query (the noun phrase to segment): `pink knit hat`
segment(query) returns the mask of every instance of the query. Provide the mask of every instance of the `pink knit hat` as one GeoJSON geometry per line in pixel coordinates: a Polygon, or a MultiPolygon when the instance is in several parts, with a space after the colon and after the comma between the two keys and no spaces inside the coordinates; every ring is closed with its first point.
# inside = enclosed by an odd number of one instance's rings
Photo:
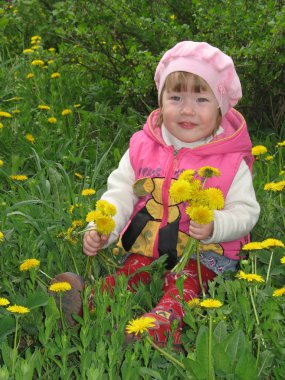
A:
{"type": "Polygon", "coordinates": [[[242,91],[240,81],[235,69],[232,59],[217,48],[212,46],[207,43],[203,42],[184,41],[177,44],[165,53],[157,66],[154,78],[158,91],[159,98],[167,76],[171,73],[178,71],[190,72],[199,76],[205,80],[212,90],[219,104],[221,111],[223,117],[229,109],[235,105],[242,96],[242,91]]]}

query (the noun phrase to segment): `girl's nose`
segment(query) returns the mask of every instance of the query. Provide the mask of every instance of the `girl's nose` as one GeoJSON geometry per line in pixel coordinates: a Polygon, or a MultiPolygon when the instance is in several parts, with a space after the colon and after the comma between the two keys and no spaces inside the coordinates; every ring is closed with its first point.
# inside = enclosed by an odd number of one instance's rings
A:
{"type": "Polygon", "coordinates": [[[193,102],[191,101],[193,100],[184,102],[182,107],[181,112],[183,114],[187,114],[191,115],[195,114],[195,106],[193,102]]]}

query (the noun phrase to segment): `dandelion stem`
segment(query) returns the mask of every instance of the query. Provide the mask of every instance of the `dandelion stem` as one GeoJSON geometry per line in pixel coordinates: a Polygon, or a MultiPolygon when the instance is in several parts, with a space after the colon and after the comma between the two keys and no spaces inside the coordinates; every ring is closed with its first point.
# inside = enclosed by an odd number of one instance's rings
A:
{"type": "Polygon", "coordinates": [[[77,232],[77,234],[84,234],[85,232],[94,231],[92,230],[97,230],[97,228],[95,227],[90,227],[92,228],[89,227],[87,228],[77,232]]]}
{"type": "Polygon", "coordinates": [[[69,252],[71,256],[75,269],[77,275],[79,275],[79,273],[77,265],[73,255],[73,253],[69,246],[70,245],[67,245],[68,247],[69,252]]]}
{"type": "Polygon", "coordinates": [[[269,277],[270,272],[272,263],[273,254],[273,250],[271,250],[271,253],[268,267],[267,271],[266,280],[266,284],[268,283],[269,277]]]}
{"type": "Polygon", "coordinates": [[[14,344],[13,350],[12,365],[12,375],[14,375],[15,371],[15,367],[17,355],[17,343],[18,327],[18,323],[19,317],[17,316],[15,316],[16,325],[15,326],[14,344]]]}
{"type": "MultiPolygon", "coordinates": [[[[256,321],[258,328],[260,324],[260,323],[257,312],[255,304],[253,295],[252,291],[252,287],[249,287],[250,297],[251,297],[251,301],[253,308],[256,321]]],[[[265,348],[266,346],[266,344],[262,336],[260,337],[262,338],[260,338],[264,346],[265,348]]],[[[261,335],[261,332],[260,333],[261,335]]],[[[258,358],[257,359],[258,361],[258,358]]]]}
{"type": "Polygon", "coordinates": [[[40,269],[37,270],[44,275],[50,280],[53,278],[51,277],[43,271],[40,269]]]}
{"type": "Polygon", "coordinates": [[[85,269],[84,278],[86,279],[90,277],[91,269],[91,261],[92,257],[87,257],[87,260],[85,269]]]}
{"type": "Polygon", "coordinates": [[[151,344],[151,346],[161,353],[165,358],[174,364],[179,366],[180,367],[185,370],[185,366],[179,361],[170,354],[154,343],[149,336],[146,336],[146,340],[151,344]]]}
{"type": "Polygon", "coordinates": [[[251,300],[255,316],[258,327],[260,323],[259,320],[255,304],[254,299],[252,292],[252,287],[250,286],[249,288],[251,300]]]}
{"type": "Polygon", "coordinates": [[[62,326],[63,330],[65,328],[65,324],[63,316],[62,307],[62,295],[60,291],[59,296],[59,304],[60,314],[62,326]]]}
{"type": "Polygon", "coordinates": [[[201,271],[200,256],[199,247],[199,243],[197,240],[196,251],[196,256],[197,264],[198,276],[199,282],[203,296],[204,299],[206,295],[205,290],[203,284],[202,276],[201,271]]]}
{"type": "Polygon", "coordinates": [[[47,284],[38,276],[36,276],[36,278],[40,283],[46,287],[47,287],[47,284]]]}
{"type": "Polygon", "coordinates": [[[258,366],[258,364],[260,356],[261,342],[261,338],[259,334],[258,338],[257,347],[257,352],[256,359],[255,368],[259,367],[258,366]]]}
{"type": "MultiPolygon", "coordinates": [[[[283,210],[283,208],[282,195],[281,191],[279,195],[280,203],[281,210],[283,210]]],[[[284,213],[281,213],[283,222],[283,226],[285,229],[285,217],[284,213]]]]}
{"type": "Polygon", "coordinates": [[[212,315],[210,312],[209,317],[209,331],[208,348],[208,379],[214,379],[214,375],[212,372],[212,338],[213,322],[212,315]]]}

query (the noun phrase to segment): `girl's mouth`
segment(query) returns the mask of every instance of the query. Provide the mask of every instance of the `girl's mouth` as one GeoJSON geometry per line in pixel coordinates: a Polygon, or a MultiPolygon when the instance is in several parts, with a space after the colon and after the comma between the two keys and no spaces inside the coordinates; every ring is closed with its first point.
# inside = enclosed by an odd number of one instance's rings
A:
{"type": "Polygon", "coordinates": [[[184,129],[191,129],[197,126],[198,125],[193,123],[187,122],[182,122],[178,124],[180,125],[179,126],[184,129]]]}

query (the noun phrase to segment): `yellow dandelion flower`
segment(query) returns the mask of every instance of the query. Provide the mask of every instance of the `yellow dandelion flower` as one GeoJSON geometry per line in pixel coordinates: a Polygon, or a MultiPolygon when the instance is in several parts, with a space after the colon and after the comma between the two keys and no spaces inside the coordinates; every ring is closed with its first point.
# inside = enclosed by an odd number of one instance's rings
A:
{"type": "Polygon", "coordinates": [[[102,215],[96,219],[96,229],[98,232],[99,233],[103,235],[109,235],[115,228],[115,223],[111,216],[106,215],[102,215]]]}
{"type": "Polygon", "coordinates": [[[54,64],[54,60],[51,59],[47,61],[47,64],[50,65],[54,64]]]}
{"type": "Polygon", "coordinates": [[[117,211],[116,207],[107,201],[105,200],[100,200],[96,202],[96,209],[102,213],[103,215],[107,215],[112,216],[116,215],[117,211]]]}
{"type": "Polygon", "coordinates": [[[148,328],[150,328],[155,327],[155,323],[156,319],[152,317],[142,317],[140,318],[131,320],[127,326],[126,327],[126,331],[128,334],[132,334],[133,333],[136,335],[140,334],[148,330],[148,328]]]}
{"type": "Polygon", "coordinates": [[[11,111],[11,113],[16,115],[17,114],[21,113],[21,110],[17,109],[15,109],[11,111]]]}
{"type": "Polygon", "coordinates": [[[205,167],[201,167],[198,171],[198,175],[203,178],[210,178],[214,176],[219,177],[221,174],[220,170],[217,168],[216,168],[209,166],[203,166],[205,167]]]}
{"type": "Polygon", "coordinates": [[[194,298],[189,301],[187,303],[189,307],[194,308],[198,306],[199,306],[200,303],[200,299],[198,298],[194,298]]]}
{"type": "Polygon", "coordinates": [[[28,73],[26,76],[27,79],[33,78],[34,76],[34,74],[32,73],[28,73]]]}
{"type": "Polygon", "coordinates": [[[41,36],[36,35],[31,37],[31,42],[34,41],[32,42],[41,41],[42,37],[41,39],[41,36]]]}
{"type": "Polygon", "coordinates": [[[269,238],[261,242],[262,246],[264,249],[268,249],[274,247],[285,247],[283,242],[277,239],[269,238]]]}
{"type": "Polygon", "coordinates": [[[74,106],[73,104],[74,108],[80,108],[81,106],[81,104],[74,104],[74,106]]]}
{"type": "Polygon", "coordinates": [[[285,287],[281,287],[283,288],[280,288],[274,291],[273,294],[274,297],[279,297],[285,294],[285,287]]]}
{"type": "Polygon", "coordinates": [[[52,47],[48,49],[49,52],[54,53],[55,52],[55,48],[52,48],[52,47]]]}
{"type": "Polygon", "coordinates": [[[52,108],[49,106],[40,104],[40,106],[39,104],[37,108],[41,110],[49,110],[52,108]]]}
{"type": "Polygon", "coordinates": [[[179,175],[178,180],[185,180],[189,182],[191,182],[192,181],[195,174],[195,170],[193,170],[189,169],[184,171],[179,175]]]}
{"type": "Polygon", "coordinates": [[[13,180],[20,181],[24,181],[28,179],[29,178],[25,175],[10,175],[10,178],[13,180]]]}
{"type": "Polygon", "coordinates": [[[74,205],[70,205],[69,209],[69,213],[72,214],[73,214],[75,207],[78,208],[79,207],[77,203],[74,205]]]}
{"type": "Polygon", "coordinates": [[[257,145],[257,146],[252,147],[252,155],[257,156],[267,153],[267,148],[265,146],[261,145],[257,145]]]}
{"type": "Polygon", "coordinates": [[[0,243],[4,241],[4,237],[5,237],[4,233],[0,231],[0,243]]]}
{"type": "Polygon", "coordinates": [[[30,309],[26,307],[17,305],[14,305],[7,307],[7,310],[12,313],[19,314],[26,314],[30,312],[30,309]]]}
{"type": "Polygon", "coordinates": [[[96,221],[98,218],[103,216],[103,215],[100,211],[96,210],[93,210],[89,212],[88,213],[85,220],[87,220],[85,221],[89,223],[92,222],[96,222],[96,221]]]}
{"type": "Polygon", "coordinates": [[[52,124],[56,124],[57,123],[57,119],[54,117],[50,117],[47,119],[48,123],[52,124]]]}
{"type": "Polygon", "coordinates": [[[28,48],[23,50],[23,54],[28,54],[33,53],[33,49],[28,48]]]}
{"type": "Polygon", "coordinates": [[[10,304],[10,301],[8,299],[4,298],[0,298],[0,306],[6,306],[10,304]]]}
{"type": "Polygon", "coordinates": [[[74,173],[74,174],[76,178],[81,179],[85,178],[84,177],[84,176],[77,172],[74,173]]]}
{"type": "Polygon", "coordinates": [[[36,259],[32,258],[33,259],[27,259],[19,266],[20,271],[27,271],[34,268],[38,267],[40,265],[40,261],[36,259]]]}
{"type": "Polygon", "coordinates": [[[285,264],[285,256],[283,256],[280,260],[281,265],[282,264],[285,264]]]}
{"type": "Polygon", "coordinates": [[[68,241],[74,244],[77,243],[78,240],[75,234],[74,233],[74,227],[69,227],[66,232],[65,236],[68,241]]]}
{"type": "Polygon", "coordinates": [[[30,47],[32,48],[31,49],[35,50],[34,51],[40,48],[40,45],[34,45],[30,47]]]}
{"type": "Polygon", "coordinates": [[[276,146],[277,148],[281,147],[285,147],[285,140],[281,141],[283,142],[278,142],[276,146]]]}
{"type": "Polygon", "coordinates": [[[83,225],[83,221],[81,220],[76,220],[72,221],[72,227],[74,228],[81,227],[83,225]]]}
{"type": "Polygon", "coordinates": [[[71,114],[72,113],[71,109],[64,109],[61,114],[62,116],[66,116],[71,114]]]}
{"type": "Polygon", "coordinates": [[[285,187],[285,181],[283,180],[284,181],[274,182],[268,183],[264,185],[264,190],[277,192],[278,191],[282,191],[285,187]]]}
{"type": "Polygon", "coordinates": [[[219,308],[224,304],[220,301],[215,299],[207,298],[209,299],[206,299],[200,302],[200,306],[202,307],[209,308],[219,308]]]}
{"type": "Polygon", "coordinates": [[[113,255],[118,256],[120,253],[120,249],[118,247],[114,247],[112,250],[113,255]]]}
{"type": "Polygon", "coordinates": [[[220,210],[224,208],[224,196],[221,190],[217,188],[207,188],[209,189],[205,189],[205,193],[208,199],[208,203],[207,205],[210,209],[215,210],[220,210]]]}
{"type": "Polygon", "coordinates": [[[265,157],[265,161],[272,161],[274,157],[271,155],[269,155],[265,157]]]}
{"type": "Polygon", "coordinates": [[[264,281],[263,277],[261,275],[253,274],[246,274],[245,272],[241,271],[239,271],[239,272],[236,276],[238,279],[245,280],[249,282],[254,282],[263,283],[264,281]]]}
{"type": "Polygon", "coordinates": [[[33,144],[35,144],[35,139],[33,135],[29,133],[28,132],[25,136],[26,140],[32,143],[33,144]]]}
{"type": "Polygon", "coordinates": [[[49,286],[49,290],[52,292],[57,292],[55,293],[61,292],[65,292],[71,290],[72,287],[71,287],[70,283],[66,282],[58,282],[54,283],[49,286]]]}
{"type": "Polygon", "coordinates": [[[95,194],[96,192],[96,190],[92,189],[83,189],[81,193],[82,196],[91,196],[95,194]]]}
{"type": "Polygon", "coordinates": [[[4,162],[1,158],[0,160],[0,166],[1,168],[4,164],[4,162]]]}
{"type": "Polygon", "coordinates": [[[52,79],[59,78],[60,77],[60,73],[58,72],[54,72],[56,73],[52,73],[51,76],[52,79]]]}
{"type": "Polygon", "coordinates": [[[4,126],[1,122],[0,125],[0,131],[4,126]]]}
{"type": "Polygon", "coordinates": [[[174,14],[173,13],[170,17],[170,18],[173,22],[176,18],[176,15],[174,14]]]}
{"type": "Polygon", "coordinates": [[[40,67],[44,66],[44,61],[39,59],[35,60],[34,60],[30,63],[34,66],[38,66],[40,67]]]}
{"type": "Polygon", "coordinates": [[[171,201],[172,199],[175,203],[179,203],[184,202],[190,199],[190,196],[192,188],[191,183],[185,180],[179,180],[172,182],[169,191],[171,201]]]}
{"type": "Polygon", "coordinates": [[[208,208],[204,206],[198,206],[196,207],[187,207],[186,209],[186,213],[189,217],[190,219],[199,224],[207,224],[211,222],[214,218],[214,215],[213,210],[211,210],[208,208]]]}
{"type": "Polygon", "coordinates": [[[263,247],[262,243],[258,242],[252,242],[245,244],[242,248],[242,250],[248,251],[251,250],[259,250],[263,249],[263,247]]]}
{"type": "Polygon", "coordinates": [[[9,118],[13,117],[12,116],[9,112],[1,111],[0,112],[0,117],[9,118]]]}

